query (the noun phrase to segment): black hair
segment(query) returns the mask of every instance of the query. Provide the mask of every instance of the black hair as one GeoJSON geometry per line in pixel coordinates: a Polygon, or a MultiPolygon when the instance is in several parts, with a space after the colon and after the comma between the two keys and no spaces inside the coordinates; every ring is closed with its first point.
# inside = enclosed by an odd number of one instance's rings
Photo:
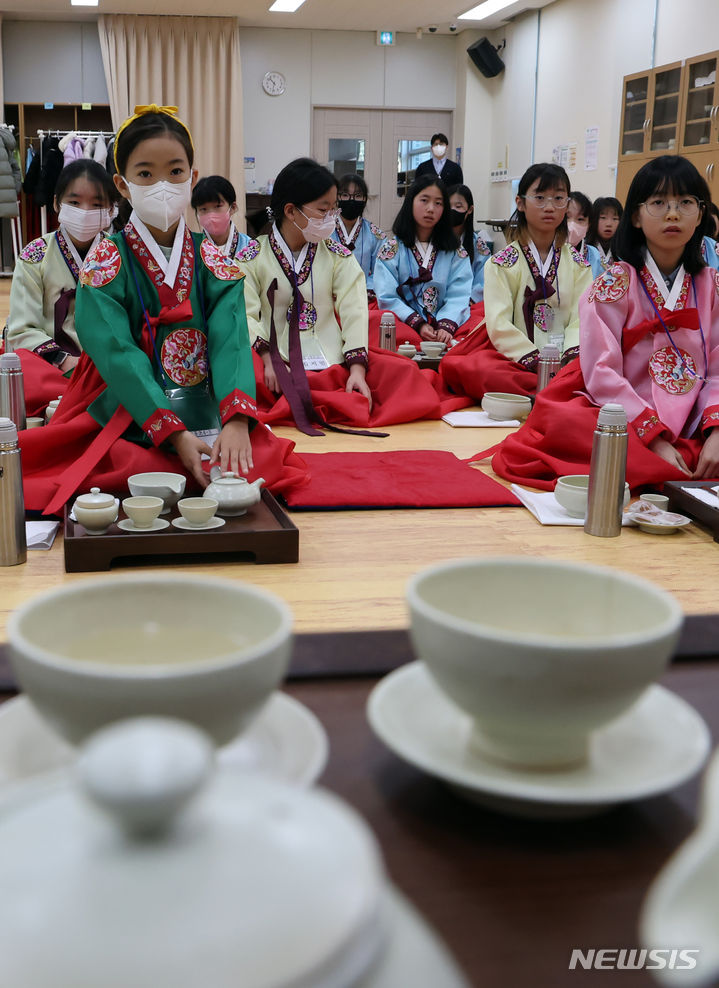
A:
{"type": "Polygon", "coordinates": [[[366,200],[368,197],[368,187],[366,182],[362,176],[353,173],[349,173],[342,176],[338,181],[338,193],[343,193],[347,192],[352,184],[356,185],[366,200]]]}
{"type": "MultiPolygon", "coordinates": [[[[715,235],[719,229],[719,208],[713,201],[708,204],[708,211],[714,219],[715,223],[713,229],[713,233],[707,234],[715,240],[719,238],[715,235]]],[[[712,225],[710,222],[710,229],[712,229],[712,225]]]]}
{"type": "MultiPolygon", "coordinates": [[[[524,198],[534,183],[538,181],[537,192],[542,193],[548,190],[565,187],[567,196],[572,192],[569,178],[565,170],[561,166],[551,163],[543,162],[534,164],[527,169],[520,180],[518,188],[518,195],[524,198]]],[[[527,226],[526,215],[523,211],[516,209],[509,221],[509,226],[516,231],[515,235],[522,243],[526,237],[527,226]]],[[[566,211],[561,222],[555,232],[555,239],[560,247],[566,240],[568,233],[566,211]]]]}
{"type": "Polygon", "coordinates": [[[337,179],[329,170],[311,158],[301,157],[292,161],[281,170],[275,181],[271,198],[271,211],[279,229],[284,219],[284,208],[288,203],[300,207],[319,198],[331,188],[337,186],[337,179]]]}
{"type": "Polygon", "coordinates": [[[605,251],[613,242],[614,238],[607,242],[603,242],[598,232],[598,225],[601,213],[611,210],[615,212],[620,221],[623,214],[623,208],[621,203],[616,197],[599,197],[593,202],[589,228],[586,239],[587,243],[594,246],[601,245],[605,251]]]}
{"type": "Polygon", "coordinates": [[[94,160],[86,158],[81,158],[71,162],[62,169],[56,183],[54,194],[59,205],[67,189],[76,179],[83,177],[93,184],[110,206],[118,202],[119,194],[106,168],[94,160]]]}
{"type": "MultiPolygon", "coordinates": [[[[473,227],[471,220],[467,222],[468,216],[465,220],[462,237],[462,244],[467,252],[471,263],[473,264],[475,255],[473,227]]],[[[472,193],[468,186],[461,184],[456,184],[448,188],[447,192],[449,200],[455,194],[462,196],[467,203],[468,207],[473,209],[474,205],[474,201],[472,193]]]]}
{"type": "Polygon", "coordinates": [[[449,199],[446,186],[436,175],[426,174],[416,179],[408,191],[393,224],[392,229],[397,238],[408,248],[412,248],[416,240],[416,227],[413,215],[413,203],[418,194],[431,186],[435,186],[440,190],[443,200],[443,212],[432,232],[431,241],[437,250],[456,250],[460,244],[451,227],[449,199]]]}
{"type": "Polygon", "coordinates": [[[437,133],[432,135],[430,143],[432,146],[436,141],[440,141],[445,144],[449,146],[449,141],[446,135],[442,133],[437,133]]]}
{"type": "Polygon", "coordinates": [[[194,152],[189,132],[185,126],[175,117],[165,113],[156,113],[152,112],[141,115],[130,122],[121,132],[114,142],[114,158],[117,171],[122,177],[126,169],[129,157],[138,145],[146,140],[166,134],[176,138],[185,150],[191,168],[194,160],[194,152]]]}
{"type": "Polygon", "coordinates": [[[590,220],[592,208],[592,201],[584,193],[577,191],[572,191],[569,196],[570,200],[575,201],[579,206],[581,211],[581,215],[585,216],[588,222],[590,220]]]}
{"type": "Polygon", "coordinates": [[[695,196],[702,205],[699,224],[684,248],[682,262],[686,272],[693,275],[699,272],[705,265],[702,255],[702,240],[710,226],[708,207],[711,198],[707,183],[691,162],[681,156],[665,155],[649,160],[635,175],[628,190],[624,212],[614,238],[615,253],[618,258],[630,264],[638,271],[644,266],[643,249],[646,245],[646,239],[642,230],[632,224],[641,205],[653,195],[695,196]]]}
{"type": "Polygon", "coordinates": [[[192,190],[191,205],[194,210],[204,205],[217,203],[223,198],[230,206],[236,203],[236,191],[230,181],[222,176],[212,175],[200,179],[192,190]]]}

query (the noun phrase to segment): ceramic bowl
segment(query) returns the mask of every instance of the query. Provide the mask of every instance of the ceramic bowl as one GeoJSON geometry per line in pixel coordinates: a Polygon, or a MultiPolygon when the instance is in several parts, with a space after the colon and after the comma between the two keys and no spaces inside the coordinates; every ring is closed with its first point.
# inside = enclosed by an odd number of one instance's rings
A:
{"type": "Polygon", "coordinates": [[[27,602],[11,616],[8,628],[12,664],[18,683],[47,721],[68,741],[77,744],[93,731],[120,718],[154,714],[188,720],[207,731],[218,745],[230,741],[246,727],[285,675],[290,653],[292,616],[287,604],[267,591],[240,583],[196,577],[168,577],[147,575],[84,580],[43,594],[27,602]]]}
{"type": "Polygon", "coordinates": [[[35,416],[26,418],[26,429],[38,428],[45,424],[45,419],[42,417],[35,416]]]}
{"type": "Polygon", "coordinates": [[[446,348],[446,343],[435,341],[422,341],[422,350],[427,357],[434,358],[440,357],[446,348]]]}
{"type": "MultiPolygon", "coordinates": [[[[557,501],[567,512],[571,517],[585,518],[587,510],[589,475],[567,475],[557,479],[554,494],[557,501]]],[[[629,485],[625,482],[623,502],[625,508],[631,497],[629,485]]]]}
{"type": "Polygon", "coordinates": [[[122,500],[122,508],[135,527],[145,529],[150,528],[159,515],[164,505],[163,498],[147,496],[132,496],[122,500]]]}
{"type": "Polygon", "coordinates": [[[417,351],[416,347],[412,344],[406,343],[408,344],[401,344],[397,349],[399,353],[405,356],[409,357],[413,357],[416,355],[417,351]]]}
{"type": "Polygon", "coordinates": [[[531,409],[531,401],[529,397],[514,394],[486,392],[482,399],[481,407],[492,419],[500,421],[515,419],[523,420],[527,417],[531,409]]]}
{"type": "Polygon", "coordinates": [[[154,496],[163,498],[164,506],[161,514],[168,514],[184,493],[186,483],[186,479],[183,475],[169,472],[149,472],[132,475],[128,479],[128,487],[132,496],[154,496]]]}
{"type": "Polygon", "coordinates": [[[218,508],[218,501],[212,498],[202,496],[181,499],[178,503],[178,510],[187,523],[194,528],[204,528],[216,513],[218,508]]]}
{"type": "Polygon", "coordinates": [[[475,721],[473,740],[483,754],[510,764],[556,768],[586,762],[590,733],[625,712],[663,671],[672,654],[683,622],[681,609],[672,596],[643,579],[608,568],[530,558],[465,559],[437,565],[414,576],[407,587],[412,641],[417,657],[424,661],[440,689],[475,721]]]}
{"type": "Polygon", "coordinates": [[[665,865],[650,887],[640,917],[640,940],[648,948],[676,946],[685,948],[681,962],[653,972],[660,984],[680,988],[715,985],[719,979],[719,888],[716,881],[719,868],[719,748],[711,759],[704,778],[698,827],[665,865]]]}

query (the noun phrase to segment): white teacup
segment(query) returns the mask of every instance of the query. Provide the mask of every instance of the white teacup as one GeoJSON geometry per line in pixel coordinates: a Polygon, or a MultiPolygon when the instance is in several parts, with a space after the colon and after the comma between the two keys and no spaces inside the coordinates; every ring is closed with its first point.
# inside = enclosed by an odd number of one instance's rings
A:
{"type": "Polygon", "coordinates": [[[486,392],[481,401],[481,408],[494,420],[501,421],[516,419],[522,420],[526,418],[531,410],[532,405],[530,397],[509,393],[486,392]]]}
{"type": "Polygon", "coordinates": [[[190,526],[194,528],[202,528],[207,525],[217,512],[219,502],[216,499],[208,497],[191,497],[179,500],[177,505],[181,515],[190,526]]]}
{"type": "Polygon", "coordinates": [[[440,357],[446,348],[446,344],[438,341],[422,341],[422,350],[427,357],[434,358],[440,357]]]}
{"type": "MultiPolygon", "coordinates": [[[[571,517],[584,518],[587,514],[589,475],[567,475],[557,479],[554,491],[555,498],[571,517]]],[[[631,497],[629,483],[624,484],[623,507],[627,506],[631,497]]]]}
{"type": "Polygon", "coordinates": [[[640,495],[640,500],[652,504],[661,510],[667,511],[669,508],[669,496],[656,493],[645,493],[640,495]]]}
{"type": "Polygon", "coordinates": [[[667,593],[641,578],[606,568],[563,562],[521,558],[460,560],[437,565],[414,576],[408,586],[412,641],[417,657],[424,661],[440,689],[475,721],[474,741],[484,754],[513,765],[559,768],[586,761],[590,733],[622,714],[662,672],[672,655],[683,621],[680,605],[667,593]]]}
{"type": "Polygon", "coordinates": [[[128,717],[155,715],[188,720],[206,731],[219,746],[230,741],[249,724],[284,676],[290,656],[292,615],[286,603],[266,590],[242,583],[196,576],[173,577],[146,575],[129,577],[108,575],[101,579],[82,580],[42,594],[28,601],[11,615],[8,625],[11,663],[19,685],[47,721],[65,738],[75,745],[105,724],[128,717]]]}
{"type": "Polygon", "coordinates": [[[132,496],[122,500],[122,507],[125,513],[136,528],[146,529],[150,528],[159,516],[164,504],[162,498],[151,496],[132,496]]]}

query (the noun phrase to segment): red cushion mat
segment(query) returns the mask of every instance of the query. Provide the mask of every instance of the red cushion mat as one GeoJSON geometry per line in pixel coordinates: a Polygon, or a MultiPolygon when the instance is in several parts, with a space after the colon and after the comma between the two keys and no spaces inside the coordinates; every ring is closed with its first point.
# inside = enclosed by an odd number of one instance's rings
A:
{"type": "Polygon", "coordinates": [[[296,509],[415,508],[501,506],[521,505],[519,501],[509,490],[453,454],[443,451],[410,451],[302,454],[310,472],[310,481],[283,493],[289,507],[296,509]]]}

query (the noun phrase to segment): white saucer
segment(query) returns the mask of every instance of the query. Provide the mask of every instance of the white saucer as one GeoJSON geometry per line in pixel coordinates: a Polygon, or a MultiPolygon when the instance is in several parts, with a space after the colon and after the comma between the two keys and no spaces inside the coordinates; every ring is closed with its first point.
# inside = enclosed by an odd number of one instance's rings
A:
{"type": "Polygon", "coordinates": [[[650,534],[663,535],[673,534],[691,524],[691,519],[685,516],[679,516],[684,519],[676,524],[670,525],[653,523],[648,521],[642,521],[637,518],[635,520],[640,530],[650,534]]]}
{"type": "Polygon", "coordinates": [[[160,518],[155,519],[151,526],[145,528],[137,527],[131,519],[127,518],[117,522],[117,526],[122,530],[133,534],[140,533],[145,533],[156,532],[168,528],[170,524],[168,520],[160,518]]]}
{"type": "MultiPolygon", "coordinates": [[[[303,786],[310,786],[324,770],[328,753],[327,736],[320,722],[310,710],[287,694],[276,691],[271,695],[264,708],[241,736],[218,750],[219,763],[240,767],[245,770],[257,770],[283,781],[303,786]]],[[[63,767],[74,762],[78,752],[50,728],[25,696],[18,696],[0,705],[0,786],[31,776],[63,767]]]]}
{"type": "Polygon", "coordinates": [[[225,519],[214,516],[209,522],[202,526],[194,526],[189,524],[182,516],[172,520],[172,525],[184,531],[191,531],[195,532],[212,530],[226,525],[225,519]]]}
{"type": "Polygon", "coordinates": [[[711,741],[707,726],[695,709],[673,693],[657,685],[650,686],[633,707],[614,722],[593,734],[588,764],[571,770],[553,771],[511,769],[487,758],[468,746],[473,721],[441,693],[422,662],[411,663],[386,676],[372,691],[367,708],[370,725],[383,742],[404,760],[457,788],[464,797],[513,815],[554,818],[586,816],[617,803],[651,796],[674,788],[698,771],[709,753],[711,741]]]}

